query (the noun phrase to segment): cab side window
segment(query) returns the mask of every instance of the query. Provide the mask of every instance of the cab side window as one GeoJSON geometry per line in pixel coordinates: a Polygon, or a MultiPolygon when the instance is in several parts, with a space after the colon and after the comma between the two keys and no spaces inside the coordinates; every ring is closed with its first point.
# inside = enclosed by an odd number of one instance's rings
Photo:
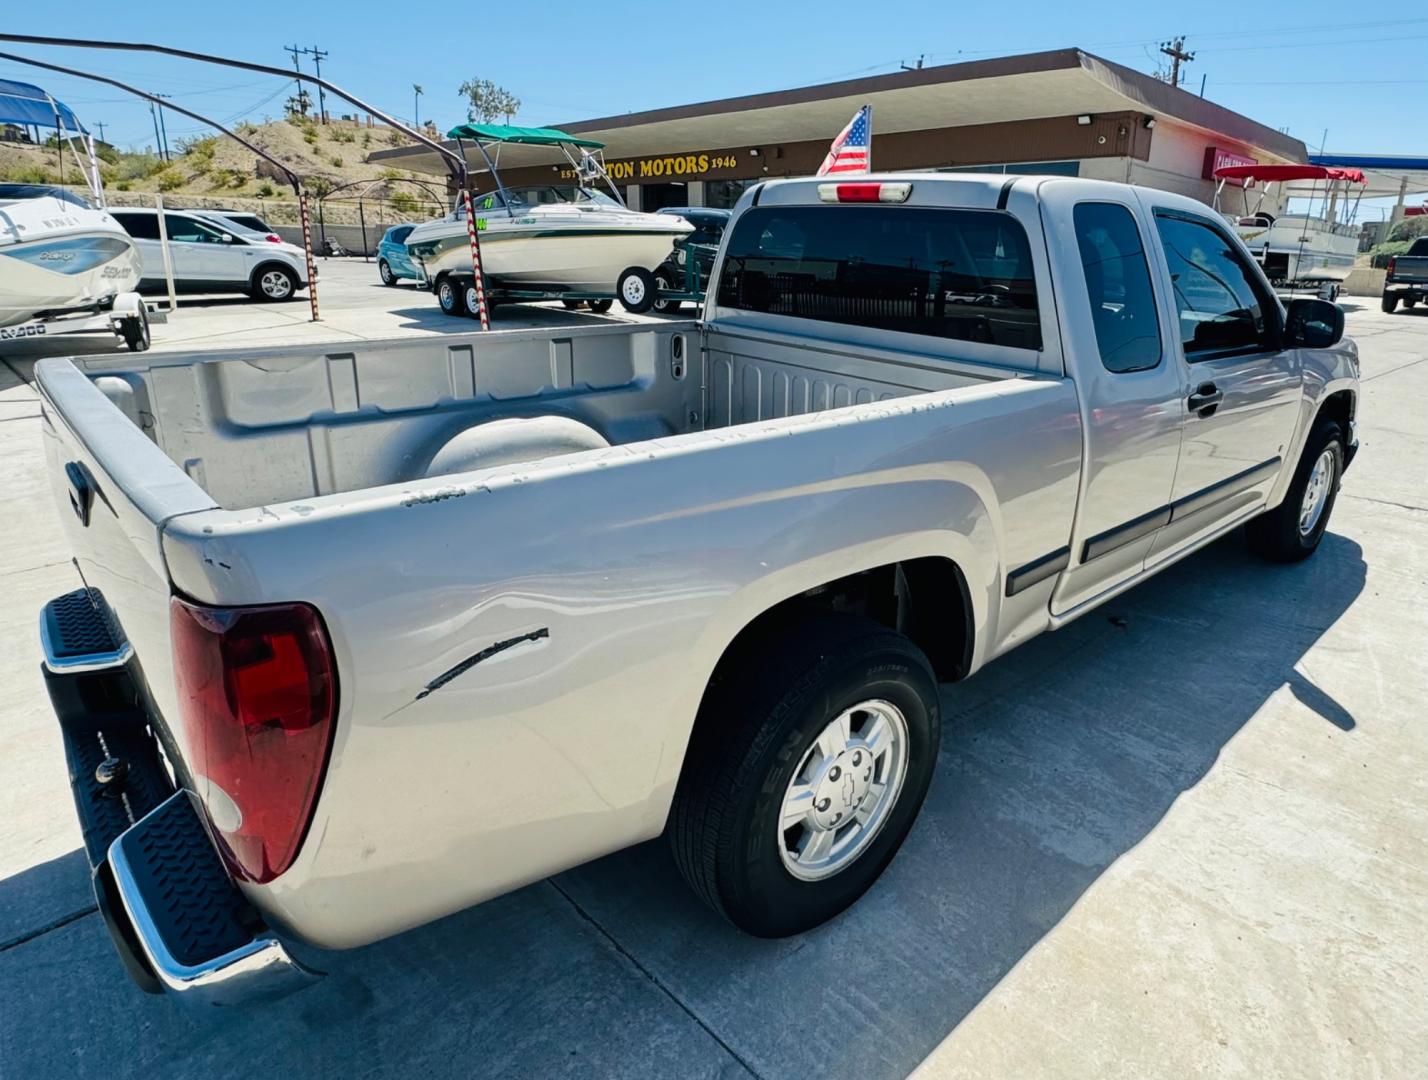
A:
{"type": "Polygon", "coordinates": [[[1276,314],[1256,276],[1226,235],[1208,222],[1174,212],[1156,211],[1155,220],[1168,263],[1179,320],[1180,335],[1188,362],[1195,362],[1243,353],[1266,351],[1276,348],[1278,325],[1276,314]]]}
{"type": "Polygon", "coordinates": [[[1127,207],[1113,203],[1080,203],[1074,208],[1073,217],[1100,356],[1106,370],[1118,373],[1148,370],[1159,366],[1162,352],[1159,322],[1148,262],[1135,219],[1127,207]]]}

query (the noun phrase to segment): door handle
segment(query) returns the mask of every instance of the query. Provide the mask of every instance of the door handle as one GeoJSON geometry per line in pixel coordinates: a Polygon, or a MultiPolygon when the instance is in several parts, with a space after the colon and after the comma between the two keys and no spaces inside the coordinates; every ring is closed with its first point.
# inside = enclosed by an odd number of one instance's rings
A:
{"type": "Polygon", "coordinates": [[[1222,401],[1224,395],[1218,389],[1212,381],[1200,385],[1188,398],[1187,403],[1190,410],[1202,417],[1208,417],[1212,415],[1222,401]]]}

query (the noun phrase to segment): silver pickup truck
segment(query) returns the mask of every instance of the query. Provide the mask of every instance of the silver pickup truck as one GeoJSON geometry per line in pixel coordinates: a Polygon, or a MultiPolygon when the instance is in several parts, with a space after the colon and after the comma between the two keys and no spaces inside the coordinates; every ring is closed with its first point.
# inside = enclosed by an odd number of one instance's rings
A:
{"type": "Polygon", "coordinates": [[[1316,550],[1353,451],[1358,362],[1337,307],[1312,299],[1281,306],[1246,249],[1204,205],[1163,192],[1070,178],[911,175],[765,183],[744,194],[722,244],[702,319],[181,355],[43,361],[37,368],[49,468],[85,587],[51,602],[41,615],[46,677],[61,725],[97,895],[124,963],[141,986],[219,1004],[283,992],[313,976],[288,943],[343,949],[375,940],[663,833],[698,896],[751,934],[779,937],[818,925],[857,900],[894,856],[922,805],[938,757],[938,691],[1241,525],[1259,556],[1292,562],[1316,550]]]}

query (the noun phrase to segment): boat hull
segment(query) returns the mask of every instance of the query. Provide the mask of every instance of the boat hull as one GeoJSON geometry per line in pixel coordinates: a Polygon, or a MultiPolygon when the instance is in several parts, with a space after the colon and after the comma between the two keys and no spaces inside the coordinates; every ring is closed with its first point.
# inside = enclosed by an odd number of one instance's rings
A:
{"type": "Polygon", "coordinates": [[[1241,224],[1236,228],[1240,237],[1264,266],[1267,274],[1275,284],[1302,282],[1345,281],[1354,267],[1358,246],[1357,236],[1343,226],[1329,226],[1328,222],[1293,217],[1280,219],[1271,226],[1241,224]]]}
{"type": "Polygon", "coordinates": [[[130,236],[108,214],[46,199],[11,202],[0,205],[0,326],[9,326],[35,319],[106,308],[118,294],[135,290],[141,274],[141,258],[130,236]]]}

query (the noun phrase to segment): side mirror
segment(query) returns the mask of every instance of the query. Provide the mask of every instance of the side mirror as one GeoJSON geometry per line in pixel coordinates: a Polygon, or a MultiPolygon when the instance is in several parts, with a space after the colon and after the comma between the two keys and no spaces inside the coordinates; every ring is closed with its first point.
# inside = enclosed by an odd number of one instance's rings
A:
{"type": "Polygon", "coordinates": [[[231,244],[235,242],[235,237],[231,234],[223,233],[221,237],[222,242],[226,244],[231,244]]]}
{"type": "Polygon", "coordinates": [[[1301,298],[1290,301],[1285,326],[1286,346],[1300,348],[1328,348],[1339,342],[1344,335],[1345,321],[1343,312],[1334,304],[1320,299],[1301,298]]]}

